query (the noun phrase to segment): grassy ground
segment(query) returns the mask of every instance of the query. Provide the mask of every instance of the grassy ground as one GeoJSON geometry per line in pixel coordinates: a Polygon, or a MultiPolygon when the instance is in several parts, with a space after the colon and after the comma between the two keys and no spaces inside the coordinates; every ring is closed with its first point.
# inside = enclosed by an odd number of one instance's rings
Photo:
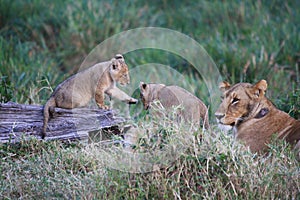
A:
{"type": "Polygon", "coordinates": [[[73,199],[77,198],[90,199],[170,199],[174,198],[189,199],[279,199],[299,199],[299,164],[285,143],[271,147],[269,155],[265,157],[254,155],[244,149],[242,145],[234,143],[231,137],[221,134],[217,137],[212,137],[205,133],[200,141],[195,140],[185,152],[174,162],[170,165],[154,172],[144,173],[131,173],[115,170],[105,166],[96,151],[91,150],[91,146],[76,144],[70,146],[56,142],[46,143],[39,141],[24,142],[16,146],[0,146],[1,164],[0,194],[2,198],[12,199],[19,198],[29,199],[36,198],[56,198],[73,199]]]}
{"type": "MultiPolygon", "coordinates": [[[[289,113],[296,118],[300,119],[300,77],[299,73],[300,51],[300,3],[296,1],[258,1],[253,3],[236,1],[225,2],[213,1],[159,1],[152,3],[145,1],[62,1],[56,0],[49,2],[34,0],[17,1],[0,0],[0,102],[14,101],[21,103],[44,104],[57,84],[76,71],[85,57],[96,45],[115,34],[134,28],[151,26],[168,28],[179,31],[191,37],[201,44],[216,63],[225,80],[232,82],[248,81],[254,82],[265,78],[269,84],[268,95],[277,107],[289,113]]],[[[0,145],[0,198],[23,198],[27,199],[43,197],[70,198],[115,198],[119,199],[146,198],[160,198],[254,199],[299,199],[299,164],[284,143],[271,148],[269,155],[265,157],[254,155],[244,150],[238,145],[234,145],[231,138],[221,134],[216,138],[203,134],[203,141],[195,141],[173,165],[153,173],[135,174],[120,172],[104,167],[102,163],[89,154],[86,146],[81,144],[66,145],[59,142],[44,142],[36,141],[24,142],[15,146],[0,145]]],[[[208,101],[203,95],[205,89],[199,83],[201,78],[191,71],[184,70],[184,66],[189,65],[184,60],[159,50],[148,50],[144,52],[132,52],[128,54],[128,65],[133,66],[154,62],[169,65],[187,76],[187,81],[196,88],[194,92],[207,103],[208,101]]]]}

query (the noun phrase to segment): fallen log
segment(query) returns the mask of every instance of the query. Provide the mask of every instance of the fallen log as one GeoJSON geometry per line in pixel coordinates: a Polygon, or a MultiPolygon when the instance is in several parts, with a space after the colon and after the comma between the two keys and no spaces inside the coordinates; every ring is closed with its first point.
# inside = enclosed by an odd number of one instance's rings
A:
{"type": "MultiPolygon", "coordinates": [[[[54,108],[48,124],[47,135],[45,140],[67,140],[88,139],[89,134],[104,129],[113,128],[113,129],[121,123],[126,121],[125,119],[117,116],[115,111],[111,110],[107,110],[84,108],[68,109],[54,108]]],[[[39,105],[27,105],[10,102],[8,103],[0,103],[0,143],[14,143],[18,142],[22,139],[28,139],[31,137],[36,137],[37,139],[41,139],[41,134],[43,123],[43,106],[39,105]]]]}

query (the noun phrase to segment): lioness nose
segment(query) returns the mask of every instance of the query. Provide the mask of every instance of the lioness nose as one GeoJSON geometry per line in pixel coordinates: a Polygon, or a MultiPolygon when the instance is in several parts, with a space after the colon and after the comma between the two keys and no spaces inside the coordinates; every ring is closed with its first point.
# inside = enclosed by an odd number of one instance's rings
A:
{"type": "Polygon", "coordinates": [[[215,117],[220,120],[220,119],[224,117],[225,115],[221,113],[215,113],[215,117]]]}

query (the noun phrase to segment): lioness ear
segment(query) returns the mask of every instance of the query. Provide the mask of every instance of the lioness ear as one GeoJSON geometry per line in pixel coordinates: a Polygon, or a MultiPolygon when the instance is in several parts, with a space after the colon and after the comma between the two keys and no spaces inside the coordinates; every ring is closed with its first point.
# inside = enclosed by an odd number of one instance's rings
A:
{"type": "Polygon", "coordinates": [[[221,82],[219,85],[219,89],[223,92],[229,89],[231,85],[227,82],[225,81],[221,82]]]}
{"type": "Polygon", "coordinates": [[[260,80],[260,81],[256,83],[253,87],[255,89],[254,94],[258,96],[259,97],[260,95],[264,95],[267,89],[267,81],[265,80],[260,80]]]}
{"type": "Polygon", "coordinates": [[[141,81],[139,86],[142,91],[146,90],[147,86],[147,84],[143,82],[142,83],[141,81]]]}

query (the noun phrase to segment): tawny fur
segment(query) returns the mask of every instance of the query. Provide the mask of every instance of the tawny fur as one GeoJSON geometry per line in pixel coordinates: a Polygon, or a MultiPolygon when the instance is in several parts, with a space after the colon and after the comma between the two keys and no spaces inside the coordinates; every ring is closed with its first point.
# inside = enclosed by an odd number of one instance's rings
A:
{"type": "Polygon", "coordinates": [[[93,97],[94,98],[99,108],[108,109],[108,106],[104,105],[104,101],[105,93],[111,97],[116,98],[127,103],[136,103],[137,100],[129,96],[125,93],[116,87],[117,82],[123,85],[129,84],[130,80],[128,68],[122,55],[118,54],[109,61],[105,62],[99,63],[70,77],[60,84],[59,84],[46,103],[44,107],[44,121],[42,133],[43,139],[46,135],[47,126],[49,118],[49,109],[56,107],[70,109],[74,108],[83,107],[87,105],[93,97]]]}
{"type": "Polygon", "coordinates": [[[203,121],[204,126],[207,130],[209,128],[208,115],[208,110],[204,103],[198,98],[190,93],[186,90],[180,87],[176,86],[166,86],[163,84],[148,84],[141,82],[140,85],[140,92],[142,101],[145,109],[151,108],[151,103],[156,100],[159,100],[163,107],[167,109],[167,110],[175,106],[179,106],[179,105],[183,107],[183,109],[180,113],[184,120],[195,123],[200,125],[200,121],[203,121]]]}
{"type": "Polygon", "coordinates": [[[300,143],[299,141],[300,137],[300,121],[296,120],[288,115],[288,114],[276,108],[270,100],[265,95],[267,88],[267,83],[264,79],[254,85],[247,83],[239,83],[232,86],[226,82],[220,83],[220,88],[223,92],[223,100],[215,114],[220,125],[228,125],[233,127],[234,133],[236,138],[249,146],[252,152],[261,152],[265,151],[272,138],[283,139],[295,146],[299,147],[300,143]]]}

